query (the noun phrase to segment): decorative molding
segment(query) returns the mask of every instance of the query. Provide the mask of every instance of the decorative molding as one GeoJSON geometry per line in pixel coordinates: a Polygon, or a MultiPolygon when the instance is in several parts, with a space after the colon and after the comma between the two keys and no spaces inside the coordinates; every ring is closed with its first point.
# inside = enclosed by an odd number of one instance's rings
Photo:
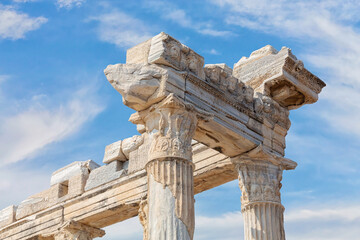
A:
{"type": "Polygon", "coordinates": [[[302,61],[297,59],[293,54],[293,58],[288,58],[285,60],[284,67],[283,69],[288,72],[301,82],[303,84],[307,87],[309,88],[317,94],[319,94],[321,91],[326,85],[323,81],[316,76],[314,75],[305,68],[303,63],[302,61]]]}

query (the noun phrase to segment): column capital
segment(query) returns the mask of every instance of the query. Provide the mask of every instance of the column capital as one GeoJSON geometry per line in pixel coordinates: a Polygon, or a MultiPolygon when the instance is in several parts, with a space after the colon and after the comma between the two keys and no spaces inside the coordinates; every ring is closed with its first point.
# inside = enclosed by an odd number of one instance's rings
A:
{"type": "MultiPolygon", "coordinates": [[[[54,240],[74,240],[72,239],[81,240],[91,240],[98,237],[102,237],[105,235],[105,231],[82,223],[71,220],[66,222],[61,226],[57,232],[50,234],[52,235],[54,240]]],[[[43,237],[49,237],[50,235],[46,236],[43,237]]],[[[46,239],[48,238],[43,238],[46,239]]]]}
{"type": "Polygon", "coordinates": [[[281,205],[280,190],[281,189],[282,171],[285,170],[293,169],[297,166],[296,162],[277,155],[268,151],[261,145],[260,145],[244,154],[231,159],[236,166],[239,176],[239,186],[242,192],[241,203],[242,201],[242,209],[244,212],[249,205],[263,203],[273,203],[281,205]]]}
{"type": "Polygon", "coordinates": [[[143,111],[135,113],[130,117],[130,121],[136,124],[143,124],[145,127],[147,132],[153,139],[149,152],[149,162],[156,159],[177,158],[188,160],[192,159],[191,141],[195,133],[198,117],[202,114],[195,111],[194,107],[190,104],[185,104],[183,100],[173,94],[170,94],[160,102],[143,111]]]}

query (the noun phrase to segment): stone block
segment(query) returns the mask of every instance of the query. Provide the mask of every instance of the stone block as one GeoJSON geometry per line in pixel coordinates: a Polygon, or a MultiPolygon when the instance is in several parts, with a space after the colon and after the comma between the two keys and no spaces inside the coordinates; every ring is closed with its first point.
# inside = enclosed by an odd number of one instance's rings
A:
{"type": "Polygon", "coordinates": [[[129,163],[128,170],[128,174],[133,173],[144,169],[146,164],[148,160],[148,155],[151,141],[148,141],[146,136],[145,139],[142,145],[141,145],[134,151],[131,152],[130,151],[128,165],[129,163]]]}
{"type": "Polygon", "coordinates": [[[85,191],[87,191],[94,188],[119,178],[120,177],[126,174],[126,170],[124,169],[123,168],[123,162],[119,161],[113,161],[108,164],[100,167],[94,170],[90,173],[89,177],[85,186],[85,191]]]}
{"type": "Polygon", "coordinates": [[[152,38],[131,48],[127,50],[126,55],[126,62],[127,64],[134,63],[148,63],[148,58],[151,45],[152,38]]]}
{"type": "Polygon", "coordinates": [[[51,185],[60,184],[58,187],[59,196],[60,198],[64,197],[67,198],[71,196],[75,196],[83,193],[84,191],[85,185],[91,171],[92,171],[100,166],[92,160],[81,162],[75,162],[53,173],[51,179],[51,185]]]}
{"type": "Polygon", "coordinates": [[[51,185],[58,184],[56,183],[61,183],[68,180],[72,177],[79,175],[86,175],[91,171],[94,169],[99,167],[99,165],[93,161],[92,160],[89,160],[85,161],[77,161],[70,164],[54,172],[53,173],[51,177],[51,185]]]}
{"type": "Polygon", "coordinates": [[[64,196],[71,197],[69,194],[68,185],[65,186],[63,183],[56,183],[50,187],[50,188],[29,197],[20,203],[16,210],[16,219],[18,220],[35,213],[47,208],[55,204],[60,200],[61,201],[65,199],[64,196]]]}
{"type": "Polygon", "coordinates": [[[122,146],[122,140],[118,141],[106,146],[105,151],[104,157],[103,159],[103,163],[107,164],[113,161],[125,161],[127,160],[125,156],[122,151],[121,144],[122,146]]]}
{"type": "Polygon", "coordinates": [[[16,211],[16,219],[18,220],[35,213],[39,211],[48,207],[49,203],[48,199],[47,199],[44,197],[30,197],[20,203],[16,211]]]}
{"type": "Polygon", "coordinates": [[[16,207],[17,208],[15,205],[12,205],[6,208],[1,210],[0,213],[0,228],[1,228],[14,222],[15,220],[16,207]]]}
{"type": "Polygon", "coordinates": [[[128,160],[130,152],[134,151],[135,150],[143,143],[143,139],[142,136],[137,135],[133,135],[135,136],[118,141],[107,146],[106,145],[105,152],[103,162],[106,164],[112,163],[110,162],[115,161],[121,161],[123,162],[128,160]]]}
{"type": "Polygon", "coordinates": [[[140,145],[143,144],[143,137],[138,135],[134,135],[133,137],[127,138],[123,140],[122,145],[122,151],[126,158],[127,159],[129,159],[129,156],[132,151],[134,151],[139,148],[140,145]]]}

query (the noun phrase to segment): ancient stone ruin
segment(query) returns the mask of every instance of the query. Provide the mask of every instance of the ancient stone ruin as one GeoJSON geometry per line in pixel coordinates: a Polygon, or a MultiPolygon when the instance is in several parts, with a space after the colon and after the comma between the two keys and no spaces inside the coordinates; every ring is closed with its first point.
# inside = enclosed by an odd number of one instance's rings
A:
{"type": "Polygon", "coordinates": [[[166,33],[160,34],[128,50],[125,64],[109,65],[104,72],[111,85],[122,95],[123,104],[137,111],[129,117],[140,134],[105,146],[104,165],[100,166],[93,161],[75,162],[53,173],[50,182],[50,188],[26,199],[17,206],[10,206],[0,211],[0,239],[13,240],[25,239],[42,240],[54,240],[73,239],[86,240],[102,237],[105,233],[102,228],[138,215],[144,228],[144,240],[192,240],[195,226],[194,215],[194,195],[238,178],[242,195],[241,200],[246,240],[285,240],[283,213],[285,209],[281,203],[280,190],[283,170],[295,169],[297,163],[284,157],[285,137],[290,126],[289,111],[317,101],[318,95],[325,84],[305,68],[302,62],[294,56],[289,48],[283,47],[279,52],[270,46],[266,46],[239,60],[232,69],[224,64],[204,64],[204,58],[166,33]]]}

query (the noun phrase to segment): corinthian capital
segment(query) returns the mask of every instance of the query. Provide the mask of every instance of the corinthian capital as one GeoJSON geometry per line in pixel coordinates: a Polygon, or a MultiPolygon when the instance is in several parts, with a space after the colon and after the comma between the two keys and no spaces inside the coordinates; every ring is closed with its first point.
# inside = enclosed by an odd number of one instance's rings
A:
{"type": "Polygon", "coordinates": [[[154,140],[150,148],[149,154],[149,160],[171,157],[186,159],[190,160],[192,156],[191,142],[196,128],[197,120],[196,114],[192,111],[192,107],[183,103],[184,102],[174,95],[170,94],[166,99],[151,108],[146,115],[145,120],[147,132],[151,134],[154,140]]]}
{"type": "Polygon", "coordinates": [[[54,234],[54,240],[91,240],[95,238],[104,236],[106,234],[103,230],[96,228],[77,222],[73,221],[69,221],[64,224],[58,232],[54,234]]]}
{"type": "Polygon", "coordinates": [[[232,159],[232,161],[236,166],[236,170],[238,171],[239,185],[242,192],[241,200],[243,209],[249,204],[263,202],[277,203],[281,204],[280,191],[282,185],[281,183],[283,170],[295,169],[296,163],[290,160],[269,152],[261,145],[256,148],[244,154],[232,159]]]}

